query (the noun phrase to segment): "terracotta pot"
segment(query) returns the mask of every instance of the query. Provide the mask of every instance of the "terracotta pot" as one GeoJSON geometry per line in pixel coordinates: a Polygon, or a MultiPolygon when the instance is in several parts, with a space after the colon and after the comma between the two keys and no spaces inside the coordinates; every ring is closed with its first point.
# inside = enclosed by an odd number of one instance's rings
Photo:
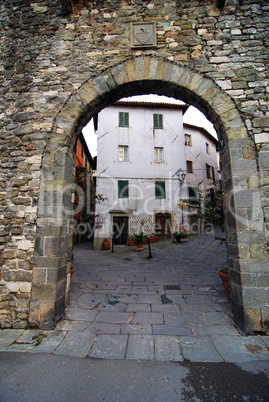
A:
{"type": "Polygon", "coordinates": [[[222,281],[222,282],[228,301],[230,301],[230,297],[229,280],[229,275],[221,272],[222,271],[219,271],[219,275],[222,281]]]}
{"type": "Polygon", "coordinates": [[[132,241],[128,241],[128,246],[134,246],[134,242],[132,241]]]}
{"type": "Polygon", "coordinates": [[[142,248],[142,244],[138,243],[137,246],[137,248],[142,248]]]}
{"type": "Polygon", "coordinates": [[[74,267],[71,267],[70,271],[71,277],[74,273],[74,267]]]}
{"type": "Polygon", "coordinates": [[[110,248],[110,241],[107,239],[105,239],[102,244],[104,250],[109,250],[110,248]]]}

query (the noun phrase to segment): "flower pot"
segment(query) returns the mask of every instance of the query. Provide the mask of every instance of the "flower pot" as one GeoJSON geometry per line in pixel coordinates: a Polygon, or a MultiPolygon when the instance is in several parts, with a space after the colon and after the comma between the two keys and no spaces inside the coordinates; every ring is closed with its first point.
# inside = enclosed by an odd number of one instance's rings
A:
{"type": "Polygon", "coordinates": [[[102,244],[104,250],[109,250],[110,248],[110,241],[107,239],[105,239],[102,244]]]}
{"type": "Polygon", "coordinates": [[[137,246],[137,248],[141,249],[142,248],[142,244],[138,243],[137,246]]]}
{"type": "Polygon", "coordinates": [[[74,267],[71,267],[70,271],[71,277],[74,273],[74,267]]]}
{"type": "Polygon", "coordinates": [[[128,241],[127,245],[128,243],[128,246],[134,246],[134,242],[132,241],[128,241]]]}
{"type": "Polygon", "coordinates": [[[229,280],[229,275],[224,273],[220,271],[219,270],[219,275],[222,281],[222,282],[228,301],[230,301],[230,297],[229,280]]]}

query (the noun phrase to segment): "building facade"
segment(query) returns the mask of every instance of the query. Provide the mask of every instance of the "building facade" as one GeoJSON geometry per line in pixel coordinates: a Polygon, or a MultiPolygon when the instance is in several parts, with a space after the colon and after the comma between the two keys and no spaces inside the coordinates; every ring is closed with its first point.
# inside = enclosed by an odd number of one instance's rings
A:
{"type": "Polygon", "coordinates": [[[182,207],[181,199],[192,198],[197,198],[198,190],[208,187],[213,180],[218,178],[218,171],[216,146],[218,142],[206,130],[183,124],[183,116],[189,105],[177,104],[118,101],[111,106],[102,110],[98,116],[98,142],[97,177],[97,191],[107,197],[106,201],[96,208],[102,224],[95,228],[95,248],[100,248],[104,239],[113,239],[114,244],[125,244],[131,239],[133,234],[137,234],[142,231],[145,235],[170,236],[174,232],[183,229],[190,232],[190,225],[188,217],[188,207],[182,207]],[[182,173],[187,178],[182,182],[182,173]]]}

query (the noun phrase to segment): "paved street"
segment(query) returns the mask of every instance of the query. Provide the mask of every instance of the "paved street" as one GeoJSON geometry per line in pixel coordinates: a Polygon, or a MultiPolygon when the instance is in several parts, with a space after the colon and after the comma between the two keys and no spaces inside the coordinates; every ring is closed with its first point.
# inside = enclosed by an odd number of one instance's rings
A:
{"type": "Polygon", "coordinates": [[[74,262],[75,272],[72,278],[70,300],[65,316],[53,331],[7,329],[0,331],[0,351],[8,351],[38,353],[51,353],[55,355],[109,359],[173,361],[181,362],[185,360],[192,362],[248,362],[257,360],[264,361],[269,360],[269,337],[264,335],[252,336],[245,336],[240,333],[234,323],[230,305],[226,298],[218,272],[227,263],[225,245],[215,238],[216,234],[189,237],[178,243],[167,240],[151,244],[152,258],[147,258],[149,254],[147,244],[141,252],[135,252],[135,247],[115,247],[114,251],[92,251],[89,243],[78,244],[74,250],[74,262]]]}

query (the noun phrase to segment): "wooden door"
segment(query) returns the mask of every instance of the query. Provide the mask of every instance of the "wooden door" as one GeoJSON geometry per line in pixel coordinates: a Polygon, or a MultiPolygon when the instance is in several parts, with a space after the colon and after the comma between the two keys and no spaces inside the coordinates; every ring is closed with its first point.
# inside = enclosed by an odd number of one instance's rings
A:
{"type": "Polygon", "coordinates": [[[126,245],[128,240],[128,223],[129,219],[128,217],[124,217],[118,216],[120,217],[113,217],[113,240],[114,244],[119,245],[126,245]]]}
{"type": "Polygon", "coordinates": [[[155,230],[156,236],[161,237],[170,237],[171,235],[171,214],[167,213],[159,213],[155,215],[155,230]]]}

